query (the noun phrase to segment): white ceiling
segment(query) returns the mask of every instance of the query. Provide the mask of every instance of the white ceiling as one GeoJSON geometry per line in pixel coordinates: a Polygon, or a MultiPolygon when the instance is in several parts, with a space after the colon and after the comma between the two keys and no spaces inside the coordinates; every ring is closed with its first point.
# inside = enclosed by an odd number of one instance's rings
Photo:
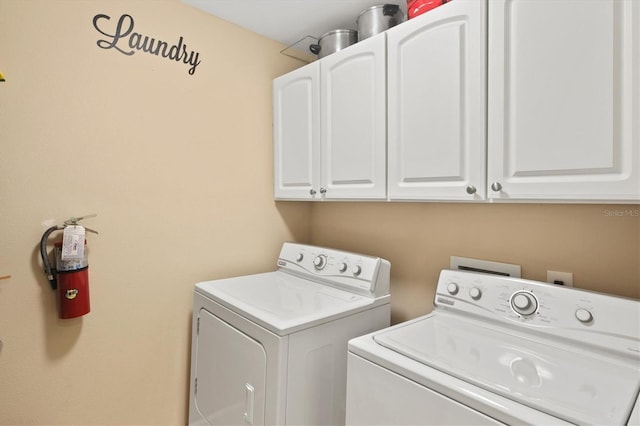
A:
{"type": "MultiPolygon", "coordinates": [[[[361,11],[371,6],[385,4],[380,0],[181,0],[185,3],[269,38],[290,46],[308,36],[317,38],[329,31],[337,29],[357,29],[356,20],[361,11]]],[[[388,3],[399,4],[406,17],[406,0],[395,0],[388,3]]]]}

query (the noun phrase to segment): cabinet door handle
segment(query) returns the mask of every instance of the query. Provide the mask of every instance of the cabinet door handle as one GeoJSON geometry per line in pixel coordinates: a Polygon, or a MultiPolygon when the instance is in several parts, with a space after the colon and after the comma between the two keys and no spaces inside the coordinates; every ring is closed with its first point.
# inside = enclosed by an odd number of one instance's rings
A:
{"type": "Polygon", "coordinates": [[[498,192],[502,190],[502,186],[499,182],[495,182],[491,184],[491,189],[496,192],[498,192]]]}
{"type": "Polygon", "coordinates": [[[325,188],[321,187],[320,189],[320,193],[324,195],[325,193],[326,195],[327,190],[325,188]]]}
{"type": "Polygon", "coordinates": [[[466,188],[466,192],[470,195],[475,194],[477,190],[475,186],[471,185],[468,185],[466,188]]]}
{"type": "Polygon", "coordinates": [[[316,190],[312,188],[311,190],[310,188],[310,192],[309,190],[310,195],[314,196],[316,194],[316,190]]]}

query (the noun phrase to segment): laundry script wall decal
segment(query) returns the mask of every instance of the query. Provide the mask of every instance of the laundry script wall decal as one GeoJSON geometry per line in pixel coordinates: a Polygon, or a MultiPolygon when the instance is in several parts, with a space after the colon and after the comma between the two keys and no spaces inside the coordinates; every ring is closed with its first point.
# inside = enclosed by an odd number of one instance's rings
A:
{"type": "Polygon", "coordinates": [[[181,62],[190,66],[188,73],[192,76],[195,72],[196,68],[201,62],[199,59],[199,52],[193,51],[188,51],[187,46],[184,42],[182,36],[180,36],[177,43],[170,46],[168,43],[134,31],[134,18],[127,14],[121,15],[115,27],[112,24],[110,16],[103,14],[94,15],[93,22],[94,28],[107,39],[99,39],[96,44],[103,49],[114,49],[119,52],[128,56],[134,55],[137,51],[141,51],[168,59],[177,62],[181,62]]]}

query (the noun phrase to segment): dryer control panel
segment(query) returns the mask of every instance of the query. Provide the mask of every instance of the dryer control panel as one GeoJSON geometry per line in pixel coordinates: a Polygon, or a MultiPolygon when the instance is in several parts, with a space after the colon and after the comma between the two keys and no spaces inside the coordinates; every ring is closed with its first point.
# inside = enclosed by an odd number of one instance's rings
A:
{"type": "Polygon", "coordinates": [[[321,281],[330,285],[356,293],[372,297],[381,297],[389,294],[390,263],[386,259],[326,248],[293,243],[284,243],[278,261],[278,268],[309,279],[321,281]]]}
{"type": "Polygon", "coordinates": [[[438,309],[480,316],[486,319],[525,328],[530,332],[538,332],[591,344],[603,348],[616,350],[640,358],[640,301],[610,295],[518,278],[450,270],[443,270],[440,275],[434,303],[438,309]]]}

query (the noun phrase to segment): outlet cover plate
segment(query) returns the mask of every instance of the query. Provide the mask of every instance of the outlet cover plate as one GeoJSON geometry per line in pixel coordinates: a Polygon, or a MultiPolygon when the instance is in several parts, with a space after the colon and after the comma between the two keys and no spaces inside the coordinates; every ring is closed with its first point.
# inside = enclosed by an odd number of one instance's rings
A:
{"type": "Polygon", "coordinates": [[[553,284],[559,285],[563,285],[567,287],[573,287],[573,273],[569,272],[563,272],[547,270],[547,282],[553,284]],[[563,284],[555,284],[557,280],[563,284]]]}

